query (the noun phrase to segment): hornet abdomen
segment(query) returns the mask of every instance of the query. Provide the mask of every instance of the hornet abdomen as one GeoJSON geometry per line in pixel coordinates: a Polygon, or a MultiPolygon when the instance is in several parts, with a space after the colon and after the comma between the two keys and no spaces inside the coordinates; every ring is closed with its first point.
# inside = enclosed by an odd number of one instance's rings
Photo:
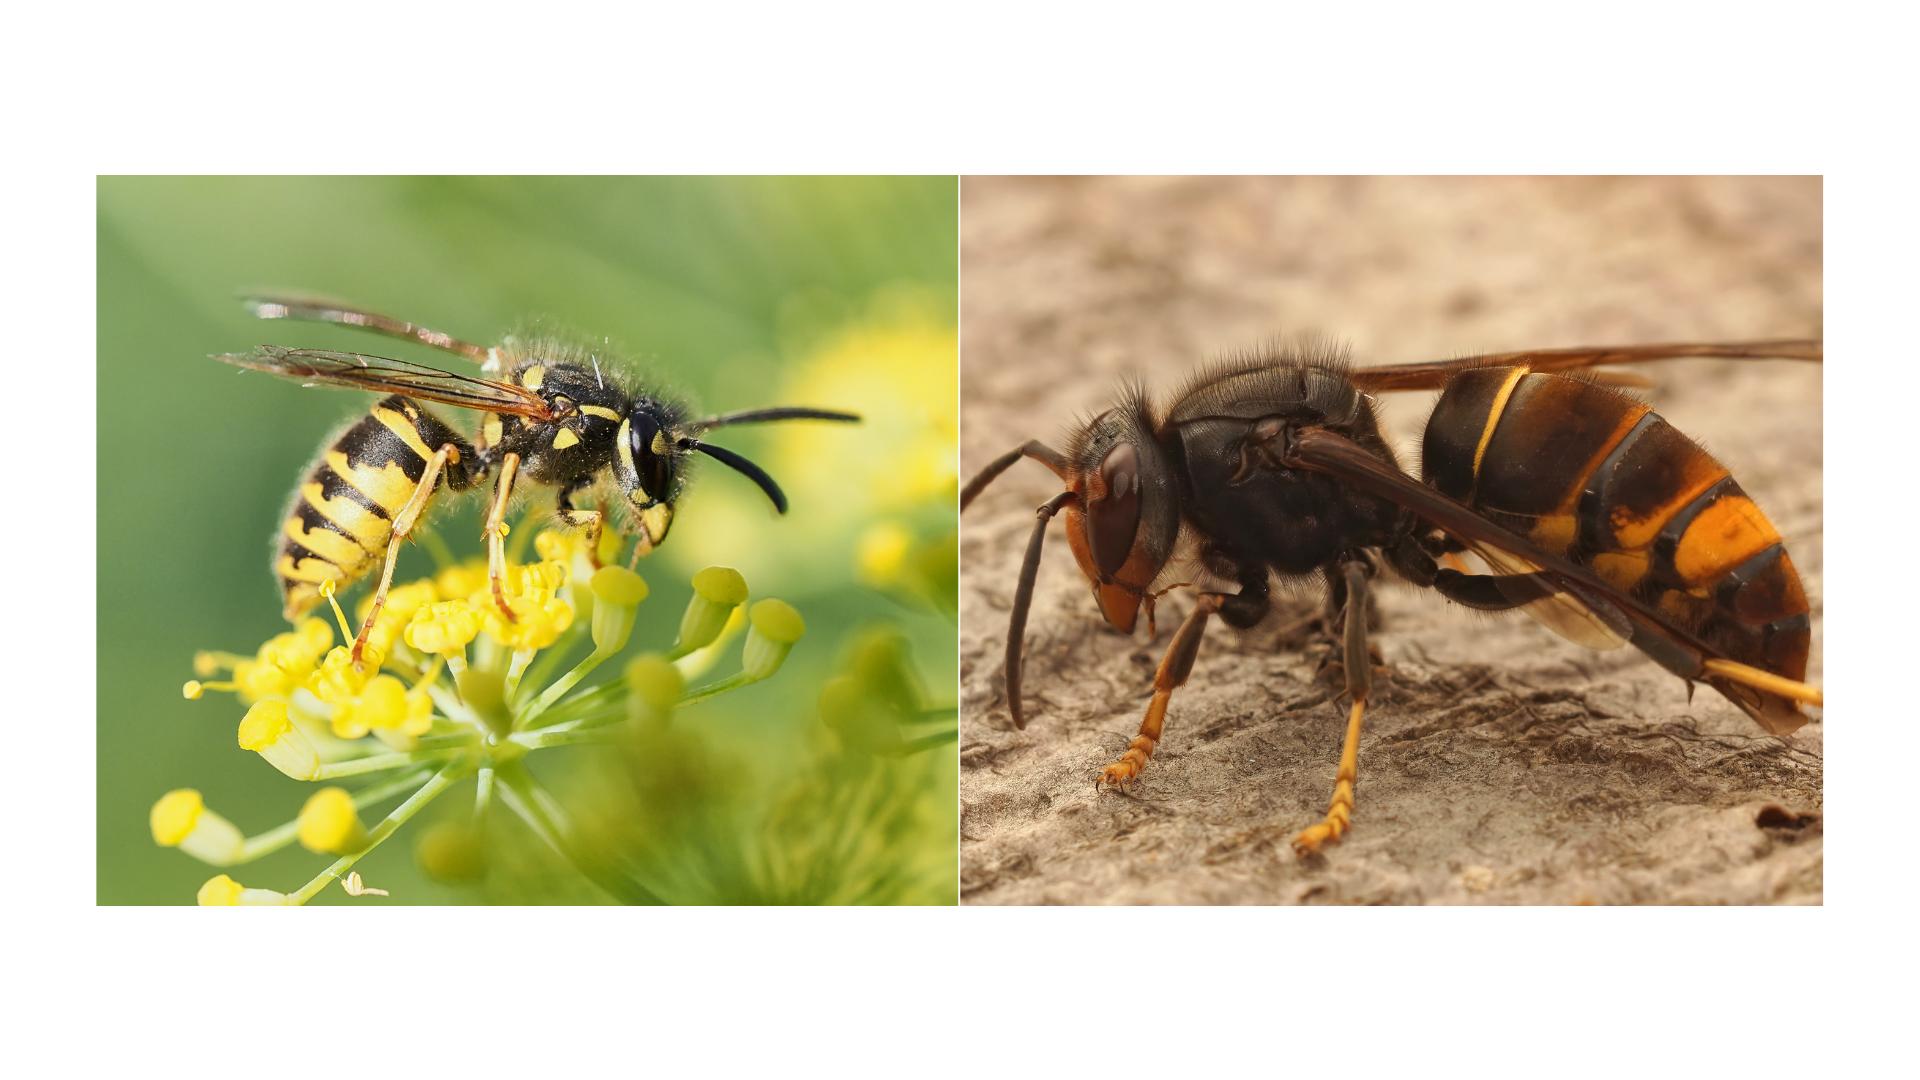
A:
{"type": "Polygon", "coordinates": [[[1728,658],[1798,681],[1804,679],[1810,642],[1809,603],[1779,533],[1719,462],[1642,402],[1582,379],[1528,372],[1525,367],[1491,367],[1466,370],[1447,383],[1423,438],[1422,481],[1553,553],[1590,568],[1609,583],[1659,611],[1728,658]]]}

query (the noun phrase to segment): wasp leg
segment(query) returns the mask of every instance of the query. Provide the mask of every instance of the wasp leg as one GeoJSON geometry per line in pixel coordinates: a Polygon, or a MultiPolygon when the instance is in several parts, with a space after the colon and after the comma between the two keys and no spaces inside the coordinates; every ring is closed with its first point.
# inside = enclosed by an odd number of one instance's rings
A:
{"type": "Polygon", "coordinates": [[[1823,707],[1823,693],[1820,688],[1803,682],[1790,679],[1728,659],[1708,658],[1702,664],[1705,672],[1797,701],[1823,707]]]}
{"type": "Polygon", "coordinates": [[[518,453],[508,452],[503,457],[500,476],[483,534],[488,546],[488,578],[493,597],[504,618],[509,622],[516,621],[506,597],[504,587],[506,568],[504,541],[508,528],[504,520],[506,508],[520,461],[518,453]]]}
{"type": "Polygon", "coordinates": [[[1367,590],[1365,564],[1350,560],[1342,565],[1347,593],[1343,628],[1347,692],[1353,699],[1333,796],[1325,819],[1295,836],[1292,843],[1297,855],[1317,854],[1322,843],[1339,841],[1349,828],[1354,804],[1353,786],[1357,776],[1357,753],[1363,715],[1372,684],[1372,670],[1369,658],[1365,617],[1367,590]]]}
{"type": "Polygon", "coordinates": [[[366,644],[376,620],[386,602],[402,542],[408,539],[433,496],[441,473],[448,463],[459,464],[461,451],[451,444],[445,444],[428,459],[424,472],[413,493],[396,518],[385,559],[382,575],[370,609],[353,644],[351,659],[357,670],[361,667],[366,644]]]}
{"type": "Polygon", "coordinates": [[[1137,735],[1119,760],[1105,767],[1096,781],[1096,790],[1103,784],[1118,785],[1139,776],[1144,770],[1160,738],[1172,692],[1188,680],[1209,616],[1219,610],[1228,597],[1218,593],[1201,593],[1194,609],[1176,633],[1156,673],[1154,684],[1155,691],[1137,735]]]}
{"type": "Polygon", "coordinates": [[[557,516],[566,526],[585,529],[589,562],[596,571],[602,567],[598,552],[598,547],[604,520],[604,513],[597,509],[586,510],[574,508],[571,499],[572,495],[591,486],[592,477],[578,480],[562,489],[557,497],[557,516]]]}

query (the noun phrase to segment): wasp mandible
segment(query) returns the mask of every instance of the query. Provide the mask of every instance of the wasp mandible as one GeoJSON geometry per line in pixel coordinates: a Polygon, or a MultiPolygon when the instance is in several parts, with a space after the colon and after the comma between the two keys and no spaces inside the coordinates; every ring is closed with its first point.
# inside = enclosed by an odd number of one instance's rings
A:
{"type": "Polygon", "coordinates": [[[686,404],[603,368],[596,352],[560,338],[508,339],[498,347],[481,347],[414,324],[339,303],[292,296],[262,296],[247,301],[259,318],[310,320],[355,326],[437,348],[481,365],[481,379],[372,355],[266,346],[214,359],[302,382],[388,394],[367,415],[330,442],[296,490],[283,523],[273,570],[280,585],[287,619],[297,620],[319,603],[323,581],[342,589],[381,565],[381,579],[351,652],[356,666],[387,595],[402,542],[410,537],[439,489],[468,490],[497,473],[484,529],[490,590],[504,618],[514,620],[504,589],[506,509],[517,482],[555,488],[557,521],[586,531],[593,560],[606,511],[575,505],[577,499],[609,479],[632,526],[636,559],[664,541],[687,479],[687,459],[696,452],[715,459],[754,481],[782,514],[787,499],[771,476],[749,459],[705,440],[714,429],[740,424],[803,419],[858,422],[851,412],[781,406],[694,419],[686,404]],[[478,434],[470,441],[429,411],[427,401],[481,412],[478,434]]]}
{"type": "Polygon", "coordinates": [[[1160,661],[1139,733],[1094,783],[1123,784],[1141,775],[1160,741],[1172,693],[1188,679],[1211,616],[1246,630],[1268,615],[1272,580],[1318,579],[1326,589],[1325,626],[1335,636],[1351,711],[1327,817],[1292,840],[1298,854],[1312,854],[1350,829],[1361,723],[1374,676],[1365,620],[1369,583],[1383,565],[1461,605],[1490,613],[1520,608],[1576,643],[1599,650],[1631,644],[1686,682],[1711,685],[1773,735],[1787,735],[1807,721],[1800,705],[1822,703],[1820,690],[1803,682],[1810,644],[1810,605],[1779,534],[1721,464],[1638,400],[1605,384],[1634,381],[1582,368],[1693,357],[1821,360],[1817,340],[1562,349],[1485,355],[1452,361],[1353,369],[1340,349],[1307,344],[1203,369],[1161,410],[1137,387],[1074,433],[1064,453],[1034,439],[992,461],[961,491],[962,508],[1023,456],[1048,466],[1068,487],[1039,508],[1013,602],[1005,662],[1007,700],[1016,727],[1027,724],[1020,696],[1022,641],[1046,528],[1063,515],[1069,545],[1107,622],[1125,634],[1173,584],[1156,589],[1179,549],[1237,592],[1203,590],[1160,661]],[[1404,473],[1380,431],[1370,394],[1398,390],[1441,390],[1424,433],[1419,479],[1404,473]],[[1472,572],[1457,556],[1471,551],[1489,572],[1472,572]]]}

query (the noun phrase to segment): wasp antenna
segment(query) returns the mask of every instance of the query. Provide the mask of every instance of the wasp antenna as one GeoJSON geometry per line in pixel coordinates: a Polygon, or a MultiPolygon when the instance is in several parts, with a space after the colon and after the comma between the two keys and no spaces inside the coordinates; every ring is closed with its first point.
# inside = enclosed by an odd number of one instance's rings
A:
{"type": "Polygon", "coordinates": [[[1059,509],[1079,498],[1074,492],[1063,492],[1036,509],[1038,520],[1031,536],[1021,570],[1009,625],[1005,666],[1007,693],[1011,715],[1017,729],[1024,729],[1026,721],[1021,704],[1021,655],[1025,625],[1030,607],[1045,533],[1050,522],[1059,509]]]}
{"type": "Polygon", "coordinates": [[[1031,457],[1046,465],[1063,480],[1068,479],[1068,467],[1063,455],[1037,440],[1031,440],[1021,446],[1000,456],[990,463],[965,486],[961,493],[960,502],[962,512],[980,492],[1002,473],[1023,457],[1031,457]]]}
{"type": "Polygon", "coordinates": [[[771,500],[779,513],[784,514],[788,507],[784,494],[770,475],[751,461],[736,453],[717,446],[696,442],[682,442],[686,449],[696,450],[714,458],[746,476],[759,486],[771,500]]]}
{"type": "Polygon", "coordinates": [[[775,407],[763,409],[750,410],[710,417],[699,421],[697,426],[702,430],[738,424],[801,419],[810,419],[849,422],[859,422],[862,418],[857,414],[845,412],[801,407],[775,407]]]}

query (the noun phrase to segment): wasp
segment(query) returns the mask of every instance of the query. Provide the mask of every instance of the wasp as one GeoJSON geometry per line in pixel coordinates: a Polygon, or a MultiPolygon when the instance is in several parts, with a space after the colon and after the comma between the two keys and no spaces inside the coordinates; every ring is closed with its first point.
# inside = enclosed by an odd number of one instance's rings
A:
{"type": "Polygon", "coordinates": [[[1351,707],[1328,814],[1293,838],[1295,853],[1312,856],[1351,828],[1361,726],[1378,658],[1366,628],[1369,584],[1383,568],[1469,608],[1493,613],[1521,609],[1573,642],[1601,651],[1630,644],[1688,684],[1706,683],[1774,735],[1786,736],[1807,721],[1802,704],[1822,704],[1822,692],[1804,681],[1810,644],[1809,601],[1779,534],[1723,465],[1636,398],[1613,387],[1646,383],[1629,373],[1588,368],[1691,357],[1821,360],[1819,341],[1795,341],[1557,349],[1355,369],[1341,350],[1311,342],[1205,368],[1161,408],[1138,386],[1076,430],[1062,452],[1034,439],[992,461],[961,491],[962,510],[995,478],[1025,457],[1041,462],[1067,487],[1038,508],[1012,606],[1005,661],[1006,698],[1015,727],[1027,725],[1021,698],[1021,648],[1046,530],[1056,515],[1106,622],[1129,634],[1144,609],[1152,632],[1154,601],[1187,581],[1159,587],[1172,565],[1190,563],[1238,590],[1202,588],[1157,668],[1144,718],[1123,756],[1102,770],[1094,785],[1123,785],[1141,776],[1161,739],[1172,695],[1189,677],[1211,616],[1246,630],[1268,617],[1274,581],[1324,586],[1323,625],[1337,646],[1326,673],[1341,679],[1351,707]],[[1403,471],[1379,429],[1373,394],[1409,390],[1441,391],[1423,435],[1418,477],[1403,471]]]}
{"type": "Polygon", "coordinates": [[[490,590],[505,620],[515,619],[504,590],[506,509],[517,483],[556,488],[556,518],[563,526],[584,530],[594,560],[606,512],[575,502],[608,479],[632,527],[636,560],[664,541],[688,479],[688,458],[698,452],[740,472],[760,488],[781,514],[788,506],[773,477],[745,457],[705,440],[713,429],[749,423],[806,419],[856,422],[854,413],[781,406],[696,418],[684,402],[649,390],[602,368],[596,352],[559,338],[509,339],[499,347],[481,347],[414,324],[331,301],[277,295],[250,299],[247,306],[260,318],[335,322],[425,344],[479,364],[483,378],[371,355],[267,346],[214,359],[298,381],[386,394],[369,413],[330,442],[295,491],[282,524],[273,567],[289,621],[297,621],[320,602],[323,582],[342,589],[381,566],[380,581],[351,653],[357,666],[388,591],[402,542],[410,537],[440,489],[464,492],[495,476],[485,527],[490,590]],[[428,410],[425,401],[480,412],[479,432],[469,440],[428,410]]]}

